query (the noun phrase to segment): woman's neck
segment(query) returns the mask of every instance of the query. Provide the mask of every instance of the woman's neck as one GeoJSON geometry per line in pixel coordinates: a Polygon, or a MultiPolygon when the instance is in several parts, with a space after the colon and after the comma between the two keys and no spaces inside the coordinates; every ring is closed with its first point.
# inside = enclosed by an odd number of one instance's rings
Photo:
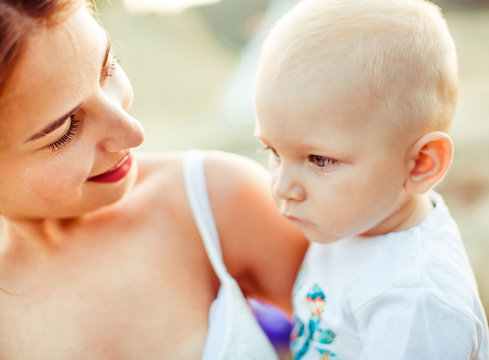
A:
{"type": "Polygon", "coordinates": [[[71,219],[30,219],[8,218],[0,215],[0,248],[2,253],[10,250],[22,248],[32,248],[49,250],[58,247],[66,237],[66,233],[71,227],[75,220],[71,219]]]}

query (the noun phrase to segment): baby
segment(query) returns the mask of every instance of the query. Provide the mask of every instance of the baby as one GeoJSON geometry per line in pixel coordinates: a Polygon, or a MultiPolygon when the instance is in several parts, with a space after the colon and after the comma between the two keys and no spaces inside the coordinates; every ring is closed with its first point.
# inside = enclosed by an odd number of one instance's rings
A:
{"type": "Polygon", "coordinates": [[[293,293],[295,321],[291,341],[293,359],[386,359],[455,359],[488,359],[488,330],[476,283],[457,227],[442,199],[432,188],[444,177],[451,163],[453,147],[449,131],[457,100],[457,63],[454,43],[438,8],[425,0],[303,0],[278,22],[265,42],[256,78],[255,101],[257,117],[256,134],[270,152],[270,167],[273,177],[273,192],[282,214],[300,227],[311,242],[293,293]]]}

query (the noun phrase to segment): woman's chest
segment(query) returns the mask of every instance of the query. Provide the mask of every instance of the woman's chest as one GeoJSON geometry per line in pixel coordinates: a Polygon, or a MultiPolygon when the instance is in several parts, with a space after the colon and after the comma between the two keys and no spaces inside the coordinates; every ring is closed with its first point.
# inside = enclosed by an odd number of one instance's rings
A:
{"type": "Polygon", "coordinates": [[[132,230],[128,226],[125,231],[91,237],[90,244],[53,258],[48,262],[28,265],[22,277],[17,273],[5,286],[12,294],[0,293],[0,359],[16,360],[43,359],[165,359],[169,358],[194,359],[200,357],[206,336],[209,307],[215,295],[207,266],[207,259],[192,248],[189,238],[180,238],[185,232],[172,232],[171,227],[165,231],[155,225],[153,230],[132,230]],[[192,250],[187,251],[178,242],[186,243],[192,250]]]}
{"type": "Polygon", "coordinates": [[[187,307],[187,313],[177,308],[172,309],[164,306],[157,307],[144,301],[115,301],[106,297],[94,305],[85,301],[83,306],[73,306],[73,300],[65,297],[47,304],[30,304],[23,302],[22,306],[31,308],[23,312],[11,307],[9,316],[2,311],[2,325],[0,345],[0,359],[16,360],[59,359],[122,359],[120,360],[183,358],[194,359],[200,356],[205,341],[207,322],[204,313],[194,308],[187,307]],[[71,302],[69,306],[64,300],[71,302]]]}

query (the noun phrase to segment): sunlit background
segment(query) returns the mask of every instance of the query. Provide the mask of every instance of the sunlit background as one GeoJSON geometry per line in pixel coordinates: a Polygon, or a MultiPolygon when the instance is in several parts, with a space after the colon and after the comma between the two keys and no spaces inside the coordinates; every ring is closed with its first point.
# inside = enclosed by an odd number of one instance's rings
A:
{"type": "MultiPolygon", "coordinates": [[[[267,159],[255,151],[259,144],[253,137],[252,83],[256,52],[266,30],[282,12],[293,4],[295,0],[206,0],[208,4],[195,6],[182,10],[185,0],[126,0],[125,7],[121,0],[99,0],[98,5],[101,20],[110,34],[117,55],[133,83],[136,95],[131,113],[141,121],[146,130],[146,141],[139,151],[183,150],[189,148],[211,148],[236,152],[251,157],[264,164],[267,159]],[[166,3],[158,12],[146,12],[158,4],[166,3]],[[137,3],[148,7],[136,9],[137,3]]],[[[486,311],[489,312],[489,0],[439,0],[457,46],[460,72],[460,97],[452,134],[456,148],[454,163],[447,177],[436,189],[443,194],[459,225],[475,272],[486,311]]]]}

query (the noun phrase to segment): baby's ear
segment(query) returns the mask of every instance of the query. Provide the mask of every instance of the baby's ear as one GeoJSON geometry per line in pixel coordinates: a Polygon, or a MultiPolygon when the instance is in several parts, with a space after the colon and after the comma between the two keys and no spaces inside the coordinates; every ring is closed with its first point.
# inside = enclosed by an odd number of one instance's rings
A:
{"type": "Polygon", "coordinates": [[[450,166],[453,155],[453,144],[449,135],[443,132],[435,131],[426,134],[416,141],[411,148],[409,155],[410,159],[410,164],[409,173],[405,183],[405,188],[409,193],[419,195],[426,192],[435,186],[438,182],[442,180],[450,166]]]}

